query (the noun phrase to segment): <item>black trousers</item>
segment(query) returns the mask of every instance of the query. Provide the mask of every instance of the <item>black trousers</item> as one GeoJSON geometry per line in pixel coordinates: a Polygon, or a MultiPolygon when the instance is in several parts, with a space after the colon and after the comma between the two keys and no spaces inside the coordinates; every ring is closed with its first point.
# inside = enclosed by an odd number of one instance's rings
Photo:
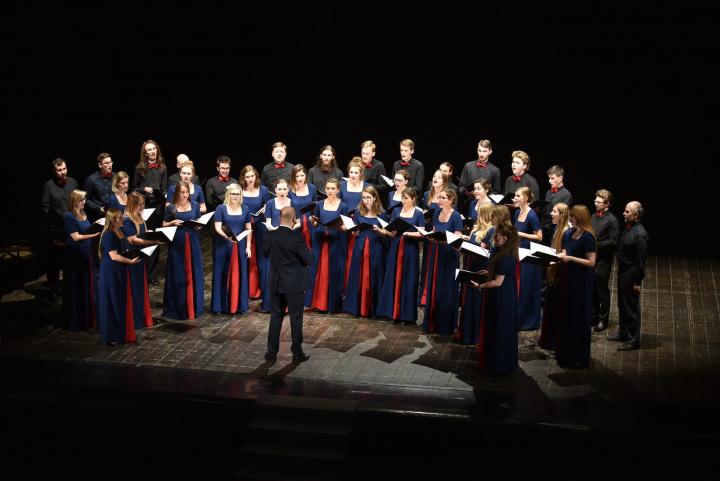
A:
{"type": "Polygon", "coordinates": [[[279,348],[279,338],[286,307],[290,318],[292,343],[291,350],[294,358],[303,354],[302,344],[303,340],[303,319],[305,292],[283,293],[272,292],[270,295],[270,321],[267,346],[267,352],[273,355],[277,355],[279,348]]]}
{"type": "Polygon", "coordinates": [[[609,287],[609,283],[613,260],[612,258],[608,260],[604,259],[598,259],[594,271],[594,291],[592,317],[592,325],[595,326],[602,322],[605,326],[609,326],[609,317],[611,297],[611,293],[609,287]]]}
{"type": "Polygon", "coordinates": [[[634,282],[627,272],[620,266],[618,268],[618,281],[617,285],[619,316],[619,335],[626,338],[627,342],[640,345],[641,320],[640,294],[633,291],[634,282]]]}

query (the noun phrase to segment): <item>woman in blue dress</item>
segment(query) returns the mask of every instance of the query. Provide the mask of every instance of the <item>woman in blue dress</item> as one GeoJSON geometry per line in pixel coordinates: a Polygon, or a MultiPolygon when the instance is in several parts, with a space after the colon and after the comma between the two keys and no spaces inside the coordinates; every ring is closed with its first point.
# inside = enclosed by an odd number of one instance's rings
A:
{"type": "Polygon", "coordinates": [[[345,264],[347,244],[345,228],[340,222],[331,227],[327,225],[338,219],[340,215],[347,215],[347,206],[338,198],[339,184],[338,179],[330,178],[326,183],[324,187],[327,198],[319,202],[314,212],[312,219],[314,225],[313,234],[313,254],[314,262],[310,269],[310,276],[312,287],[306,297],[306,306],[319,311],[332,313],[339,312],[342,308],[343,285],[345,277],[345,264]]]}
{"type": "Polygon", "coordinates": [[[109,208],[105,217],[105,226],[100,239],[100,266],[98,278],[98,287],[96,295],[97,317],[101,340],[108,345],[113,345],[136,341],[132,304],[132,294],[127,266],[138,264],[141,260],[137,258],[131,260],[124,257],[119,254],[129,249],[129,245],[122,231],[123,215],[118,209],[109,208]]]}
{"type": "MultiPolygon", "coordinates": [[[[276,230],[280,224],[280,216],[282,208],[289,206],[295,208],[296,206],[289,196],[289,186],[287,180],[280,178],[275,185],[275,197],[269,200],[265,206],[265,218],[264,228],[269,231],[276,230]]],[[[266,313],[270,313],[270,292],[264,285],[260,288],[263,290],[260,311],[266,313]]],[[[261,260],[265,272],[269,272],[269,258],[263,256],[261,260]]],[[[299,229],[301,226],[300,220],[297,220],[292,229],[299,229]]]]}
{"type": "Polygon", "coordinates": [[[564,269],[561,285],[564,312],[559,321],[556,351],[556,360],[560,366],[587,367],[590,363],[592,307],[593,300],[594,278],[593,271],[596,259],[596,238],[591,224],[589,211],[585,205],[574,205],[570,212],[570,223],[574,226],[564,234],[562,251],[558,256],[562,260],[564,269]]]}
{"type": "Polygon", "coordinates": [[[305,167],[301,164],[296,164],[293,168],[291,174],[291,181],[289,197],[294,203],[297,210],[296,215],[301,223],[301,232],[309,249],[312,250],[312,224],[309,219],[312,213],[308,212],[301,215],[299,210],[317,201],[316,187],[312,184],[307,184],[307,173],[305,167]]]}
{"type": "Polygon", "coordinates": [[[492,201],[489,197],[492,189],[490,181],[484,178],[476,180],[473,184],[473,199],[469,204],[467,217],[474,220],[477,220],[478,214],[478,209],[483,205],[488,204],[492,205],[492,201]]]}
{"type": "MultiPolygon", "coordinates": [[[[547,268],[546,284],[548,289],[543,307],[541,331],[537,344],[542,348],[553,351],[556,349],[556,342],[558,321],[564,310],[562,299],[562,291],[560,287],[560,281],[562,264],[552,262],[547,268]]],[[[558,253],[562,252],[562,245],[564,234],[569,228],[569,209],[566,203],[559,203],[552,207],[551,218],[554,230],[551,246],[558,253]]]]}
{"type": "MultiPolygon", "coordinates": [[[[180,181],[186,182],[190,188],[190,202],[194,202],[198,203],[200,213],[203,214],[207,211],[203,190],[200,185],[192,182],[192,179],[195,175],[194,162],[187,160],[180,164],[179,177],[180,175],[180,181]]],[[[169,205],[173,200],[178,184],[169,186],[166,198],[169,205]]]]}
{"type": "Polygon", "coordinates": [[[111,186],[113,194],[108,197],[107,208],[116,208],[124,213],[128,199],[129,177],[127,173],[123,171],[119,171],[113,176],[111,186]]]}
{"type": "MultiPolygon", "coordinates": [[[[376,316],[390,318],[394,323],[417,324],[417,302],[419,279],[419,246],[422,235],[413,228],[400,235],[396,235],[396,231],[389,231],[390,237],[385,274],[376,316]]],[[[394,209],[390,218],[390,223],[399,217],[414,227],[424,227],[425,223],[422,211],[416,208],[417,192],[413,187],[402,190],[402,207],[394,209]]],[[[403,170],[396,172],[396,181],[399,173],[403,170]]]]}
{"type": "Polygon", "coordinates": [[[167,270],[163,300],[164,307],[163,316],[175,319],[195,319],[201,316],[204,310],[204,284],[203,263],[198,232],[193,227],[183,225],[184,221],[197,219],[201,215],[198,203],[190,200],[190,186],[187,182],[180,180],[172,202],[165,210],[163,227],[177,226],[177,230],[173,239],[169,246],[167,256],[167,270]]]}
{"type": "Polygon", "coordinates": [[[211,312],[218,313],[233,314],[237,313],[242,314],[249,310],[247,259],[252,256],[250,245],[252,229],[249,210],[243,204],[242,191],[238,184],[232,183],[226,189],[224,203],[218,206],[213,216],[215,230],[213,256],[213,274],[211,304],[211,312]],[[235,241],[224,229],[228,229],[233,236],[237,237],[245,231],[249,231],[246,237],[239,241],[235,241]]]}
{"type": "MultiPolygon", "coordinates": [[[[459,263],[459,252],[445,242],[430,241],[426,243],[427,267],[424,289],[426,293],[426,301],[424,310],[423,327],[425,332],[448,335],[453,333],[457,322],[457,314],[459,299],[459,289],[458,284],[455,280],[455,271],[459,263]]],[[[452,189],[447,189],[435,197],[439,208],[433,214],[433,230],[437,232],[442,231],[451,232],[458,236],[462,235],[463,222],[459,213],[452,207],[457,199],[457,193],[452,189]]]]}
{"type": "MultiPolygon", "coordinates": [[[[391,212],[395,206],[402,203],[403,197],[403,193],[407,187],[409,180],[409,171],[402,169],[396,172],[393,180],[395,188],[395,190],[389,192],[387,202],[388,212],[391,212]]],[[[415,205],[416,201],[413,202],[415,205]]]]}
{"type": "Polygon", "coordinates": [[[516,320],[517,312],[517,295],[515,277],[518,260],[518,236],[514,227],[502,223],[497,227],[493,239],[494,247],[487,271],[488,281],[474,286],[483,290],[484,298],[478,338],[478,362],[479,368],[491,374],[510,374],[517,370],[518,360],[516,320]]]}
{"type": "MultiPolygon", "coordinates": [[[[519,330],[536,330],[540,328],[541,310],[542,267],[528,262],[521,262],[520,267],[518,313],[519,330]]],[[[522,187],[515,192],[514,204],[517,208],[514,213],[514,226],[518,232],[520,247],[529,249],[531,241],[539,244],[542,240],[542,233],[540,221],[534,210],[530,208],[529,204],[533,199],[531,190],[527,187],[522,187]]]]}
{"type": "MultiPolygon", "coordinates": [[[[424,193],[422,201],[422,207],[424,212],[431,217],[426,217],[425,227],[428,231],[433,229],[432,222],[432,217],[429,212],[438,210],[439,206],[437,202],[437,196],[444,192],[448,188],[449,180],[448,174],[440,170],[436,170],[432,177],[430,189],[424,193]]],[[[429,246],[427,241],[423,240],[421,245],[423,252],[422,258],[423,262],[420,274],[420,284],[421,288],[418,295],[418,306],[426,306],[427,293],[426,288],[427,284],[425,278],[428,269],[427,264],[428,257],[427,252],[429,246]]]]}
{"type": "MultiPolygon", "coordinates": [[[[482,305],[482,293],[468,284],[463,283],[460,288],[460,310],[457,329],[454,338],[465,344],[476,345],[478,337],[482,305]]],[[[491,217],[493,206],[487,203],[480,206],[476,223],[469,236],[468,242],[478,245],[487,250],[491,249],[492,239],[495,230],[491,222],[491,217]]],[[[488,269],[488,258],[478,254],[464,253],[464,269],[475,272],[488,269]]]]}
{"type": "Polygon", "coordinates": [[[94,296],[97,289],[96,280],[96,271],[91,239],[98,237],[100,232],[85,234],[91,225],[84,211],[86,192],[79,190],[73,190],[68,197],[68,209],[63,215],[64,227],[66,235],[65,242],[68,248],[63,271],[63,314],[71,331],[85,330],[96,326],[96,315],[94,305],[94,296]]]}
{"type": "MultiPolygon", "coordinates": [[[[354,218],[361,202],[362,193],[365,187],[371,185],[364,181],[364,165],[361,157],[355,157],[352,158],[348,165],[348,180],[341,183],[340,188],[339,197],[347,207],[348,211],[354,213],[350,216],[354,218]]],[[[348,235],[347,238],[347,259],[346,257],[344,288],[347,284],[347,276],[349,273],[350,263],[356,236],[348,235]]]]}
{"type": "MultiPolygon", "coordinates": [[[[140,262],[128,267],[133,300],[133,313],[135,329],[140,329],[153,326],[148,289],[147,264],[144,259],[140,258],[140,262]]],[[[145,205],[145,197],[136,191],[128,195],[127,207],[125,211],[124,220],[122,231],[132,248],[142,248],[159,244],[159,241],[142,239],[142,237],[147,231],[147,227],[142,217],[142,212],[145,205]]]]}
{"type": "Polygon", "coordinates": [[[266,231],[264,224],[265,217],[264,212],[264,206],[272,197],[267,188],[260,183],[260,177],[256,169],[251,165],[247,165],[240,172],[240,185],[242,189],[243,204],[250,214],[253,232],[251,237],[248,241],[250,247],[251,255],[248,259],[248,290],[250,299],[257,299],[262,297],[262,289],[265,284],[267,273],[267,266],[263,259],[263,243],[266,231]]]}
{"type": "Polygon", "coordinates": [[[369,317],[375,317],[384,277],[385,263],[385,238],[389,235],[387,231],[383,229],[380,221],[383,211],[379,195],[374,187],[368,186],[363,191],[359,208],[355,218],[355,224],[367,223],[374,227],[363,230],[356,230],[351,232],[356,238],[352,252],[345,299],[343,310],[356,316],[369,317]]]}

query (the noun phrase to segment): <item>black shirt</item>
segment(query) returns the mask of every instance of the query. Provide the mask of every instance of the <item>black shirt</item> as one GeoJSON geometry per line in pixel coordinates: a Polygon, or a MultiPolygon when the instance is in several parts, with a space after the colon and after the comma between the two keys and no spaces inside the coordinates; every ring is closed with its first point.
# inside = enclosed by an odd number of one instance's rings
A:
{"type": "Polygon", "coordinates": [[[67,210],[69,194],[78,187],[75,179],[71,177],[66,177],[66,182],[64,186],[60,186],[55,179],[48,180],[43,186],[41,196],[41,209],[46,218],[51,234],[62,233],[64,238],[64,226],[63,215],[67,210]]]}
{"type": "Polygon", "coordinates": [[[641,223],[637,223],[628,228],[623,229],[619,240],[618,249],[616,256],[618,260],[618,267],[624,276],[628,276],[634,285],[640,285],[644,276],[644,272],[646,261],[648,235],[644,227],[641,223]]]}
{"type": "Polygon", "coordinates": [[[407,166],[403,165],[403,161],[399,160],[393,164],[393,178],[399,170],[407,170],[409,174],[408,186],[416,187],[418,193],[422,192],[424,180],[424,165],[419,161],[413,158],[411,158],[407,166]]]}
{"type": "Polygon", "coordinates": [[[620,226],[617,218],[608,209],[601,218],[597,214],[593,214],[591,218],[591,223],[596,235],[597,245],[597,252],[598,260],[607,260],[612,261],[614,254],[617,249],[620,233],[620,226]]]}
{"type": "Polygon", "coordinates": [[[494,193],[501,193],[502,182],[500,169],[491,162],[487,161],[486,166],[483,168],[477,166],[477,160],[465,163],[460,178],[460,183],[466,187],[463,191],[463,196],[467,192],[472,192],[473,188],[473,183],[480,178],[484,178],[490,182],[494,193]]]}
{"type": "Polygon", "coordinates": [[[284,162],[285,166],[279,169],[275,167],[275,162],[271,162],[263,167],[261,175],[261,183],[273,193],[275,192],[275,186],[278,180],[282,178],[288,181],[288,187],[289,185],[293,166],[295,165],[288,162],[284,162]]]}
{"type": "Polygon", "coordinates": [[[161,165],[156,169],[148,168],[145,175],[141,175],[138,164],[134,167],[133,190],[138,191],[142,191],[146,187],[150,187],[154,189],[158,189],[165,193],[167,192],[168,178],[167,173],[167,169],[165,165],[161,165]]]}
{"type": "Polygon", "coordinates": [[[307,180],[307,184],[313,184],[319,191],[325,192],[325,186],[328,179],[335,178],[338,182],[342,182],[343,172],[336,166],[332,167],[331,172],[325,172],[317,165],[309,169],[307,180]]]}
{"type": "Polygon", "coordinates": [[[107,207],[108,199],[113,194],[111,185],[112,181],[112,175],[108,178],[103,178],[99,171],[89,175],[85,181],[84,188],[86,192],[86,213],[91,221],[97,220],[103,215],[100,209],[107,207]]]}
{"type": "Polygon", "coordinates": [[[518,189],[524,187],[529,187],[533,195],[533,199],[538,200],[540,199],[539,187],[536,179],[532,176],[530,174],[524,173],[517,182],[514,179],[514,175],[509,176],[505,181],[503,194],[507,194],[514,193],[518,189]]]}
{"type": "Polygon", "coordinates": [[[551,213],[554,206],[559,203],[564,203],[569,207],[571,207],[573,202],[573,197],[569,190],[562,185],[555,194],[551,189],[546,192],[545,199],[550,203],[544,207],[542,219],[542,227],[543,231],[552,231],[553,227],[551,216],[551,213]]]}
{"type": "Polygon", "coordinates": [[[227,186],[234,183],[238,183],[236,179],[230,177],[228,181],[221,181],[218,175],[207,180],[205,188],[205,199],[208,204],[208,211],[213,210],[220,204],[224,202],[227,186]]]}
{"type": "Polygon", "coordinates": [[[374,187],[383,186],[389,186],[381,177],[381,175],[386,175],[384,164],[377,159],[373,159],[371,167],[365,166],[364,171],[364,180],[374,187]]]}

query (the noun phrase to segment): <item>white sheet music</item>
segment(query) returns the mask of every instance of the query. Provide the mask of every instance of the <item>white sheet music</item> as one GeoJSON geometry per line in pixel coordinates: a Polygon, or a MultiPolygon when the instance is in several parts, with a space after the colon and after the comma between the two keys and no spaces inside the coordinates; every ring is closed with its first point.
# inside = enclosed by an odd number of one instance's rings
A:
{"type": "Polygon", "coordinates": [[[141,253],[142,252],[149,257],[150,256],[151,256],[156,249],[157,247],[157,245],[153,245],[141,249],[141,253]]]}
{"type": "Polygon", "coordinates": [[[168,239],[171,243],[177,230],[177,226],[171,226],[169,227],[160,227],[156,228],[157,233],[158,232],[163,232],[168,239]]]}
{"type": "Polygon", "coordinates": [[[465,241],[460,245],[461,250],[465,250],[482,256],[488,258],[489,256],[489,252],[481,246],[465,241]]]}
{"type": "Polygon", "coordinates": [[[377,218],[377,219],[381,227],[382,228],[384,229],[388,224],[388,222],[384,221],[382,218],[378,217],[377,218]]]}
{"type": "Polygon", "coordinates": [[[343,223],[343,224],[348,230],[354,227],[355,227],[355,223],[353,221],[350,217],[340,214],[340,217],[343,223]]]}
{"type": "Polygon", "coordinates": [[[381,174],[381,178],[391,187],[395,186],[394,185],[394,184],[393,180],[392,180],[386,176],[381,174]]]}
{"type": "Polygon", "coordinates": [[[142,210],[141,216],[144,221],[147,221],[148,219],[153,213],[156,209],[154,208],[148,208],[142,210]]]}

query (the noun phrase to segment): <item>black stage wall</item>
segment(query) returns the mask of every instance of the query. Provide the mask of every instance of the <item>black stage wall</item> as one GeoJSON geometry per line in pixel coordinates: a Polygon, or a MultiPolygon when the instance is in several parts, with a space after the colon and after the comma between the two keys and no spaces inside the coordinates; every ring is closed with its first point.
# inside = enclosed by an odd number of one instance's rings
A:
{"type": "Polygon", "coordinates": [[[268,2],[232,11],[233,2],[177,2],[174,8],[119,6],[107,1],[77,6],[18,3],[5,8],[2,23],[4,61],[3,90],[5,193],[11,198],[2,233],[34,230],[30,224],[19,228],[18,219],[33,219],[51,158],[66,157],[72,175],[81,182],[95,167],[96,154],[110,151],[118,169],[132,170],[143,139],[156,139],[174,170],[174,156],[183,151],[196,161],[201,177],[212,175],[218,154],[231,155],[235,175],[249,161],[259,167],[270,160],[270,145],[279,139],[289,146],[289,161],[311,166],[322,144],[335,145],[342,169],[366,139],[373,139],[388,170],[399,157],[397,141],[408,136],[416,142],[415,157],[425,163],[428,177],[441,161],[451,161],[458,169],[474,158],[477,141],[485,137],[494,141],[493,161],[509,176],[510,152],[518,148],[530,153],[533,173],[545,191],[547,167],[558,163],[566,169],[566,183],[578,202],[592,207],[593,191],[604,186],[616,194],[615,214],[619,216],[626,201],[636,199],[645,203],[652,252],[669,253],[686,249],[689,240],[701,243],[696,255],[713,255],[714,222],[708,217],[717,176],[714,119],[718,108],[717,75],[711,67],[720,58],[714,32],[718,16],[712,9],[658,2],[649,6],[616,6],[605,2],[531,7],[477,4],[471,8],[450,3],[403,2],[380,6],[372,3],[330,5],[268,2]]]}

